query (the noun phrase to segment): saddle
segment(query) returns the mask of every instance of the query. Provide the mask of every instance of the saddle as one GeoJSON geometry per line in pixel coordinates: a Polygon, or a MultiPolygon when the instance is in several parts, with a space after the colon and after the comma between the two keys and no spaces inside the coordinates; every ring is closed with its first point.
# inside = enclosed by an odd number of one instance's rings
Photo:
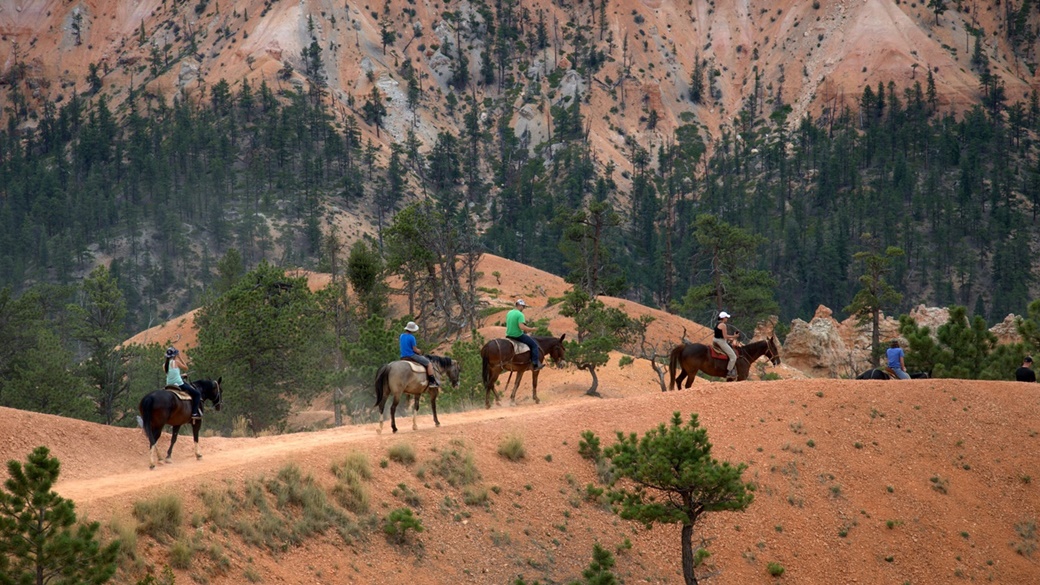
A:
{"type": "Polygon", "coordinates": [[[166,385],[165,389],[175,394],[179,399],[184,400],[191,401],[191,396],[180,388],[180,387],[172,385],[166,385]]]}
{"type": "MultiPolygon", "coordinates": [[[[729,361],[729,356],[724,352],[713,342],[709,347],[709,353],[711,358],[716,359],[725,360],[729,361]]],[[[736,351],[736,348],[733,349],[736,351]]]]}
{"type": "Polygon", "coordinates": [[[511,344],[512,344],[514,356],[529,352],[531,348],[526,343],[516,340],[508,338],[500,338],[503,340],[511,344]]]}
{"type": "Polygon", "coordinates": [[[895,372],[892,368],[888,366],[883,366],[885,367],[879,368],[880,371],[887,375],[889,379],[897,379],[898,377],[895,372]]]}

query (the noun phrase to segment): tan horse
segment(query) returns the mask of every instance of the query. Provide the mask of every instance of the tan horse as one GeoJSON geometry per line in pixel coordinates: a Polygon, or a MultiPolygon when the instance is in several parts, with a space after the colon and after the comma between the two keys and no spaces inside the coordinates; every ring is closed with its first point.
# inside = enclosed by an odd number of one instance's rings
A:
{"type": "MultiPolygon", "coordinates": [[[[375,407],[380,411],[380,424],[377,432],[381,434],[385,417],[384,411],[387,398],[394,396],[390,412],[392,430],[395,434],[398,430],[394,416],[403,393],[414,396],[413,421],[413,430],[418,430],[416,419],[419,406],[419,397],[428,391],[431,397],[431,407],[435,425],[440,426],[436,409],[436,401],[439,391],[437,387],[432,388],[428,386],[425,370],[421,365],[405,360],[397,360],[381,367],[377,373],[375,382],[376,398],[375,407]]],[[[439,381],[446,373],[453,388],[457,387],[460,373],[460,364],[448,357],[429,355],[432,371],[439,381]]]]}

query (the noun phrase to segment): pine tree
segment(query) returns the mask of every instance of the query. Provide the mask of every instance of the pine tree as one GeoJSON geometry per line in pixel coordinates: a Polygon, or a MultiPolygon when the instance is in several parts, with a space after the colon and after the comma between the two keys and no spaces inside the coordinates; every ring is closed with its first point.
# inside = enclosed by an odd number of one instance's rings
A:
{"type": "MultiPolygon", "coordinates": [[[[854,254],[854,259],[863,263],[864,271],[859,280],[861,287],[845,310],[849,314],[857,316],[861,323],[870,322],[872,327],[872,343],[871,364],[877,367],[882,350],[880,343],[880,315],[884,307],[895,306],[902,300],[902,295],[885,279],[892,271],[891,263],[893,259],[904,255],[903,249],[891,246],[882,253],[875,250],[862,251],[854,254]]],[[[869,234],[864,237],[873,242],[869,234]]]]}
{"type": "Polygon", "coordinates": [[[96,538],[100,523],[77,524],[73,502],[60,496],[52,490],[60,472],[60,463],[45,446],[39,446],[31,453],[24,464],[12,460],[7,463],[8,477],[0,494],[0,585],[56,585],[101,584],[107,582],[116,571],[120,541],[115,541],[103,546],[96,538]]]}
{"type": "Polygon", "coordinates": [[[587,370],[592,378],[592,384],[585,394],[598,397],[598,380],[596,369],[606,364],[609,358],[609,352],[618,348],[631,340],[636,331],[635,324],[622,309],[607,306],[601,301],[580,288],[575,287],[565,293],[560,313],[564,316],[573,318],[577,327],[577,339],[566,341],[566,350],[567,360],[579,369],[587,370]]]}
{"type": "Polygon", "coordinates": [[[646,433],[640,440],[635,433],[624,435],[620,430],[617,434],[618,442],[604,449],[602,457],[611,464],[618,482],[611,485],[608,494],[623,519],[639,521],[648,528],[655,523],[681,524],[682,574],[687,585],[697,585],[696,567],[708,554],[703,547],[693,548],[694,527],[704,513],[729,510],[738,511],[746,509],[753,501],[753,486],[743,482],[741,475],[748,466],[742,463],[735,466],[712,458],[706,430],[699,426],[697,414],[691,414],[685,426],[680,412],[675,412],[669,426],[662,424],[646,433]]]}

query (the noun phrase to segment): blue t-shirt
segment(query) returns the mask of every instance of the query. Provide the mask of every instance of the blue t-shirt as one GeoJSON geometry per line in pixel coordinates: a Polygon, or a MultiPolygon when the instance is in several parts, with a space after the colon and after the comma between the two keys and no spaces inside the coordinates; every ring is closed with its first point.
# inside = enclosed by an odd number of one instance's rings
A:
{"type": "Polygon", "coordinates": [[[401,334],[399,341],[400,351],[400,357],[403,358],[410,357],[416,354],[415,349],[417,344],[416,339],[409,331],[401,334]]]}
{"type": "Polygon", "coordinates": [[[901,348],[895,347],[886,349],[887,360],[889,368],[898,369],[902,369],[900,358],[904,357],[904,352],[901,348]]]}

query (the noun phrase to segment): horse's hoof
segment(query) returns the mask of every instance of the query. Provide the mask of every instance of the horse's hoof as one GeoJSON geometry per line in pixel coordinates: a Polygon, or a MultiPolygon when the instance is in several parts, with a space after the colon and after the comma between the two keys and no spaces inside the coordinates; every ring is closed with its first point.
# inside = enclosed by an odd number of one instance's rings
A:
{"type": "Polygon", "coordinates": [[[435,426],[438,427],[440,426],[440,423],[439,422],[435,422],[435,426]]]}
{"type": "Polygon", "coordinates": [[[536,398],[534,398],[534,403],[536,404],[540,404],[540,399],[536,398]]]}
{"type": "Polygon", "coordinates": [[[149,467],[150,470],[154,470],[156,466],[154,464],[150,464],[149,467]]]}
{"type": "Polygon", "coordinates": [[[392,430],[395,435],[398,431],[398,429],[395,428],[393,429],[392,430]]]}
{"type": "Polygon", "coordinates": [[[196,459],[199,460],[203,459],[201,454],[197,454],[199,455],[196,455],[196,459]]]}

